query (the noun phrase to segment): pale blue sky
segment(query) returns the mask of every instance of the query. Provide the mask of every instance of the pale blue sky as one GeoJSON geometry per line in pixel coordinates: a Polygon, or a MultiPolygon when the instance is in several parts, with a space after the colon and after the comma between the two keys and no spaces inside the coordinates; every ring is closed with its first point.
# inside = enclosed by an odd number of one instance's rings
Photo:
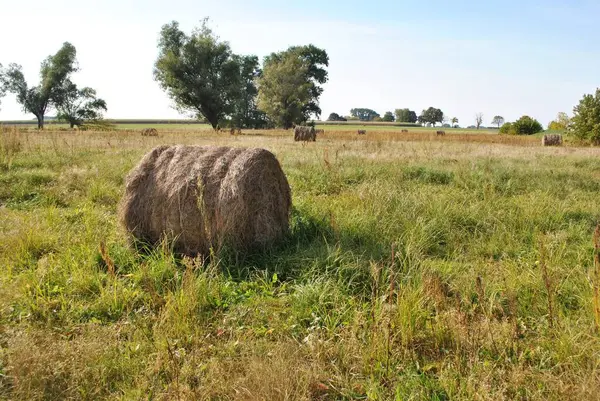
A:
{"type": "MultiPolygon", "coordinates": [[[[209,15],[214,30],[221,38],[229,41],[234,52],[261,56],[295,45],[312,43],[327,50],[330,57],[329,80],[321,100],[324,119],[332,112],[347,114],[352,107],[368,107],[380,112],[406,107],[419,111],[430,106],[441,108],[448,117],[457,116],[463,126],[474,124],[474,114],[483,111],[487,125],[497,113],[512,121],[525,113],[537,118],[545,125],[561,110],[570,113],[584,93],[592,93],[600,82],[600,35],[596,21],[600,12],[600,2],[588,0],[568,1],[539,0],[475,1],[341,1],[311,0],[288,2],[269,0],[254,1],[232,0],[211,1],[197,0],[146,1],[2,0],[0,27],[0,63],[16,62],[23,65],[27,80],[37,82],[40,61],[57,51],[65,40],[76,45],[81,71],[74,77],[79,86],[91,86],[108,102],[110,118],[174,118],[179,116],[152,77],[158,33],[164,23],[176,19],[187,32],[209,15]]],[[[1,102],[0,119],[34,118],[22,112],[10,94],[1,102]]]]}

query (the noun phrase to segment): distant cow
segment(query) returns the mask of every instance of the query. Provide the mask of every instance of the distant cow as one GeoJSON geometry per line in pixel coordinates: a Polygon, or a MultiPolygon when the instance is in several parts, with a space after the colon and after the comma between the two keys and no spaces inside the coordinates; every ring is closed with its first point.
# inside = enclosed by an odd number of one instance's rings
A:
{"type": "Polygon", "coordinates": [[[358,135],[366,135],[366,130],[358,130],[358,135]]]}
{"type": "Polygon", "coordinates": [[[312,141],[316,141],[316,131],[314,127],[304,126],[296,126],[294,129],[294,141],[305,141],[303,142],[312,141]]]}
{"type": "Polygon", "coordinates": [[[141,131],[141,135],[144,136],[158,136],[158,131],[154,128],[146,128],[141,131]]]}
{"type": "Polygon", "coordinates": [[[437,131],[436,134],[438,136],[445,136],[446,132],[445,134],[445,131],[437,131]]]}
{"type": "Polygon", "coordinates": [[[542,146],[561,146],[563,142],[562,137],[562,135],[556,134],[547,134],[543,136],[542,141],[542,146]]]}
{"type": "Polygon", "coordinates": [[[404,133],[408,133],[408,130],[406,129],[402,129],[401,132],[404,133]]]}

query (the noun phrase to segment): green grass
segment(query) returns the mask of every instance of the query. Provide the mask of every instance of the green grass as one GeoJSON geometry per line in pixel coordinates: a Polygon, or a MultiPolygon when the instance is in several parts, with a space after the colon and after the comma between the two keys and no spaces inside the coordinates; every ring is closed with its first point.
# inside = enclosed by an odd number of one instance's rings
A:
{"type": "Polygon", "coordinates": [[[0,167],[0,399],[220,399],[277,400],[281,399],[384,400],[514,399],[533,400],[598,399],[600,395],[600,344],[593,313],[593,231],[600,218],[600,151],[596,149],[522,147],[479,143],[421,142],[328,139],[302,146],[285,137],[214,135],[201,131],[146,137],[125,133],[23,133],[18,147],[3,133],[2,141],[16,151],[0,167]],[[147,150],[160,143],[222,144],[265,147],[277,153],[293,191],[292,233],[284,243],[264,252],[236,258],[224,253],[206,263],[173,257],[165,245],[144,256],[131,249],[116,216],[125,176],[147,150]]]}

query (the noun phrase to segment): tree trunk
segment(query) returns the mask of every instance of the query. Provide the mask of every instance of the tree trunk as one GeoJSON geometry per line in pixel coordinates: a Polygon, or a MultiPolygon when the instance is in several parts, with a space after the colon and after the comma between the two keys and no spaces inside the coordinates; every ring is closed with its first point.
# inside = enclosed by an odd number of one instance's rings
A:
{"type": "Polygon", "coordinates": [[[75,125],[75,123],[74,122],[70,122],[70,129],[73,129],[75,125]]]}
{"type": "Polygon", "coordinates": [[[36,115],[36,117],[38,121],[38,129],[43,129],[44,127],[44,116],[42,115],[36,115]]]}

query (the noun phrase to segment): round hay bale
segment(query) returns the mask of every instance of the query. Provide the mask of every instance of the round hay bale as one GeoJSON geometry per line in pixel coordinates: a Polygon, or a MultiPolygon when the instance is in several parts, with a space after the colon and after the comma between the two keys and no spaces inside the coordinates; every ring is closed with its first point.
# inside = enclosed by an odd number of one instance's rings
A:
{"type": "Polygon", "coordinates": [[[558,134],[545,134],[542,139],[542,146],[561,146],[563,142],[562,137],[562,135],[558,134]]]}
{"type": "Polygon", "coordinates": [[[129,174],[126,180],[125,193],[120,206],[120,220],[136,240],[155,245],[165,239],[173,242],[175,252],[187,255],[208,255],[211,248],[218,250],[225,244],[236,250],[265,246],[283,237],[288,232],[291,203],[290,187],[276,157],[268,150],[206,146],[176,146],[158,146],[147,154],[129,174]]]}
{"type": "Polygon", "coordinates": [[[158,136],[158,131],[154,128],[146,128],[141,131],[141,135],[144,136],[158,136]]]}

